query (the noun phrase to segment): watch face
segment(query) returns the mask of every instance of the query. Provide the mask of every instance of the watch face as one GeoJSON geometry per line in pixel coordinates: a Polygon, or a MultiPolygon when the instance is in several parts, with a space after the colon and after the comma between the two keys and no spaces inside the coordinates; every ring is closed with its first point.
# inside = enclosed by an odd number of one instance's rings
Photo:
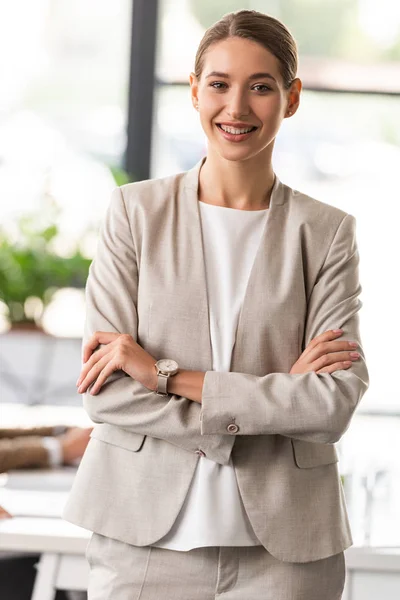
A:
{"type": "Polygon", "coordinates": [[[178,365],[177,362],[171,359],[162,359],[158,361],[157,360],[157,365],[160,370],[165,373],[173,373],[178,369],[178,365]]]}

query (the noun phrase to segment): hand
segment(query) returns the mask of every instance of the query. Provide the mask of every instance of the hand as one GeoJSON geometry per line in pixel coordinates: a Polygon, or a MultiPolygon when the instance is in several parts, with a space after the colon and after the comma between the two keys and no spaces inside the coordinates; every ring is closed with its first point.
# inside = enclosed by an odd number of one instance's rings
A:
{"type": "Polygon", "coordinates": [[[92,428],[86,428],[72,427],[64,434],[58,436],[61,445],[63,458],[63,463],[66,464],[73,462],[77,459],[82,457],[89,441],[92,428]]]}
{"type": "Polygon", "coordinates": [[[0,520],[2,519],[11,518],[12,516],[11,514],[2,507],[0,505],[0,520]]]}
{"type": "Polygon", "coordinates": [[[154,366],[156,359],[147,352],[135,341],[131,335],[108,332],[96,332],[84,347],[83,358],[84,365],[77,383],[79,393],[84,393],[92,382],[96,381],[90,393],[94,395],[98,392],[109,376],[116,370],[123,370],[131,377],[150,389],[154,389],[154,384],[156,372],[154,366]],[[104,347],[94,352],[99,344],[105,344],[104,347]]]}
{"type": "Polygon", "coordinates": [[[339,337],[344,332],[334,333],[333,330],[329,330],[314,338],[308,345],[290,370],[290,374],[300,374],[312,371],[319,373],[331,373],[337,370],[349,368],[353,360],[358,360],[358,357],[353,357],[349,354],[355,351],[357,347],[352,347],[349,341],[330,341],[339,337]]]}

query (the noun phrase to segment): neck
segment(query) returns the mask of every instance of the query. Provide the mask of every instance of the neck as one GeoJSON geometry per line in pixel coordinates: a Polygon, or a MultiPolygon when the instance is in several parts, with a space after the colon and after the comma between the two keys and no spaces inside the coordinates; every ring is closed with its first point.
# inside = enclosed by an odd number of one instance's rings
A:
{"type": "Polygon", "coordinates": [[[228,160],[213,152],[209,152],[200,172],[199,179],[199,200],[212,204],[243,210],[261,210],[269,207],[270,196],[274,182],[274,174],[270,158],[260,154],[250,159],[241,161],[228,160]]]}

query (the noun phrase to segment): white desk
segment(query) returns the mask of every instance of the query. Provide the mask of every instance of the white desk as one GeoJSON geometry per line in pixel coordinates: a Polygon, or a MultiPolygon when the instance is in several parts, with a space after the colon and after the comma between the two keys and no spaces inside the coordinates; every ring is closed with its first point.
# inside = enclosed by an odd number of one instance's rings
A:
{"type": "Polygon", "coordinates": [[[32,596],[32,600],[54,600],[56,589],[81,591],[86,590],[89,573],[89,568],[85,558],[85,550],[91,534],[87,531],[59,519],[32,518],[17,517],[12,519],[8,519],[0,522],[0,550],[41,553],[32,596]]]}
{"type": "MultiPolygon", "coordinates": [[[[89,576],[89,569],[85,556],[86,547],[91,533],[59,519],[29,518],[18,517],[0,522],[0,550],[29,551],[41,553],[32,600],[54,600],[56,589],[73,590],[86,590],[89,576]]],[[[342,600],[375,600],[380,597],[389,600],[398,600],[400,596],[400,548],[362,548],[352,547],[345,552],[347,570],[346,585],[342,600]]]]}
{"type": "Polygon", "coordinates": [[[87,589],[89,569],[85,556],[85,551],[91,532],[64,521],[60,517],[72,481],[71,468],[54,470],[54,474],[47,471],[24,471],[12,472],[10,477],[2,475],[0,481],[5,486],[0,489],[0,503],[12,514],[20,515],[10,519],[0,520],[0,551],[32,552],[41,554],[33,591],[32,600],[54,600],[56,589],[82,591],[87,589]],[[45,517],[46,509],[53,517],[45,517]],[[34,516],[22,516],[24,512],[34,516]],[[25,506],[22,498],[26,499],[25,506]],[[26,485],[24,490],[24,480],[26,485]]]}
{"type": "Polygon", "coordinates": [[[400,547],[394,548],[385,548],[353,547],[345,551],[346,561],[346,582],[342,600],[377,600],[381,598],[385,600],[398,600],[400,597],[400,547]]]}

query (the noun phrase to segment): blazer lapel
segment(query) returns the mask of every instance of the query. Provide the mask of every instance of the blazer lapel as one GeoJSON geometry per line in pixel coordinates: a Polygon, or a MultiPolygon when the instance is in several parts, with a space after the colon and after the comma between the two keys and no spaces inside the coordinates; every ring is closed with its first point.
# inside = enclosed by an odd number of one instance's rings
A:
{"type": "MultiPolygon", "coordinates": [[[[285,291],[284,287],[288,282],[283,282],[284,261],[290,260],[289,251],[285,246],[285,227],[287,214],[285,187],[275,175],[275,181],[271,196],[268,216],[249,278],[239,317],[235,343],[232,354],[231,371],[241,371],[261,375],[265,374],[268,358],[265,353],[267,336],[271,337],[273,333],[279,326],[279,320],[284,310],[284,300],[286,296],[291,294],[290,283],[285,291]]],[[[286,313],[286,320],[290,316],[286,313]]]]}
{"type": "MultiPolygon", "coordinates": [[[[285,292],[282,288],[287,282],[282,281],[283,254],[285,242],[284,229],[286,215],[285,204],[287,198],[286,187],[275,174],[275,180],[271,195],[268,216],[248,281],[237,327],[236,340],[232,355],[231,370],[253,372],[262,370],[261,363],[259,369],[255,368],[254,360],[263,350],[257,347],[262,342],[260,332],[260,320],[265,323],[270,317],[273,321],[277,301],[285,292]]],[[[198,198],[199,176],[200,170],[206,159],[204,156],[194,167],[185,173],[183,184],[183,193],[180,197],[182,204],[182,213],[187,215],[187,222],[191,226],[186,229],[191,241],[185,244],[183,259],[188,267],[187,275],[190,286],[187,297],[198,307],[198,320],[195,333],[199,335],[197,347],[205,352],[203,366],[206,370],[212,370],[212,352],[210,332],[209,307],[205,266],[205,259],[198,198]]],[[[290,289],[285,290],[290,294],[290,289]]]]}
{"type": "Polygon", "coordinates": [[[210,331],[209,308],[202,233],[200,211],[198,204],[199,173],[202,165],[205,161],[205,156],[192,168],[184,173],[181,192],[178,196],[179,208],[179,214],[184,216],[183,221],[179,218],[179,249],[178,256],[183,265],[179,280],[183,280],[185,287],[185,302],[194,318],[192,322],[192,332],[193,342],[196,346],[195,358],[198,362],[196,369],[212,370],[212,351],[210,331]]]}

